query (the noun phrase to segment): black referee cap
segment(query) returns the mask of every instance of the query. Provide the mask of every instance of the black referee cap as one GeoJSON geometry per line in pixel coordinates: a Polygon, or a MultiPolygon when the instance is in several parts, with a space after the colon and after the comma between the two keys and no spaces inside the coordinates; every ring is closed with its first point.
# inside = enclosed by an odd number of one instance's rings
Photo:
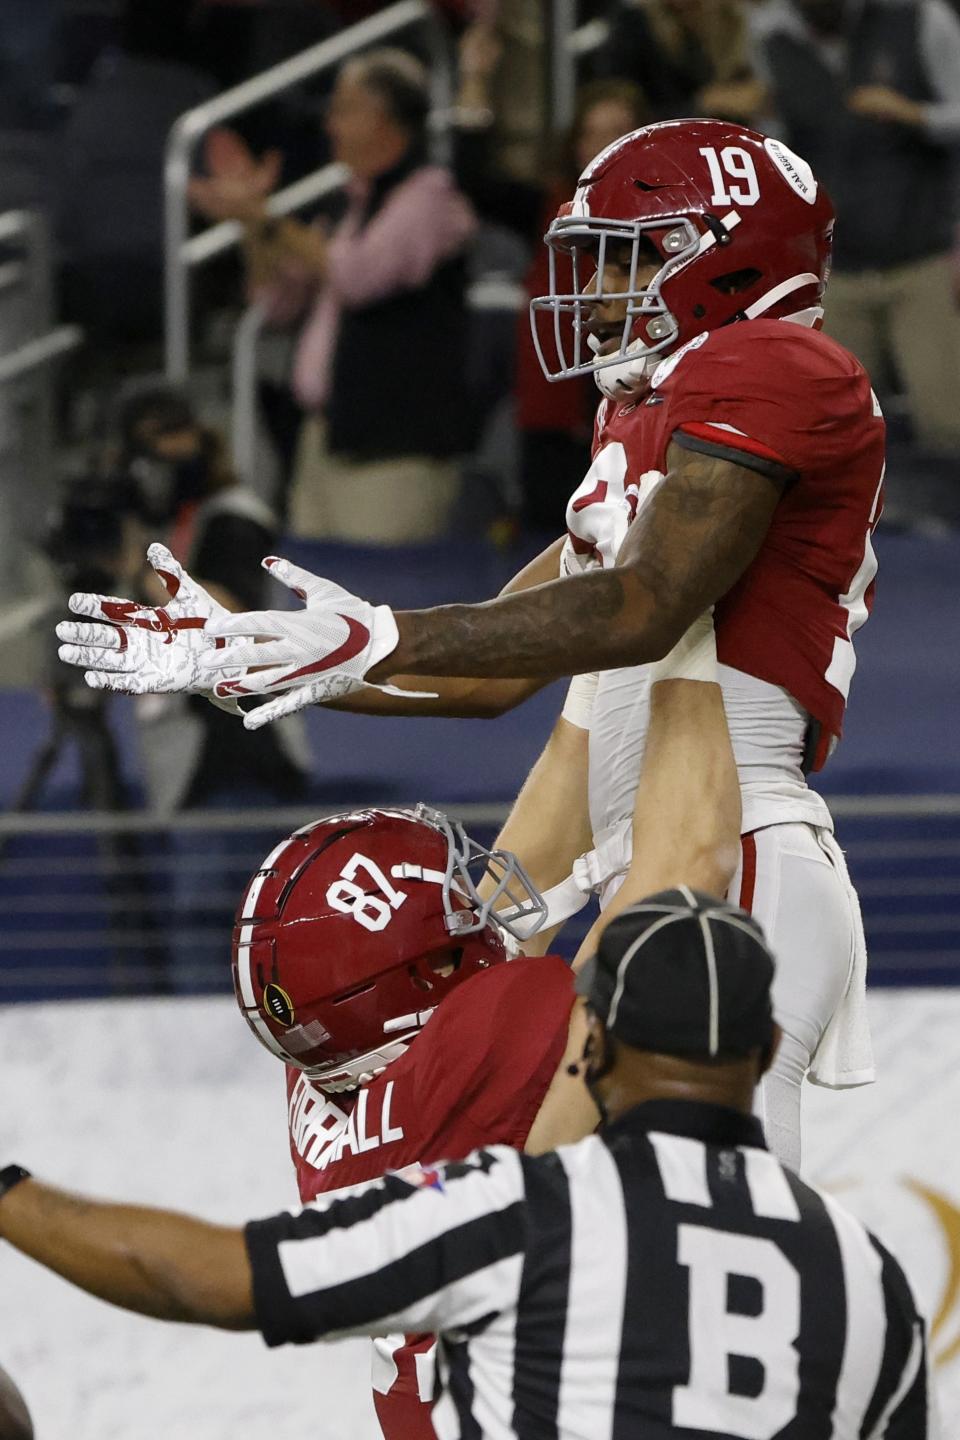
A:
{"type": "Polygon", "coordinates": [[[576,988],[610,1032],[635,1048],[688,1056],[744,1055],[773,1041],[773,1021],[770,992],[775,964],[759,926],[743,909],[683,886],[655,894],[619,913],[603,931],[597,951],[580,974],[576,988]]]}

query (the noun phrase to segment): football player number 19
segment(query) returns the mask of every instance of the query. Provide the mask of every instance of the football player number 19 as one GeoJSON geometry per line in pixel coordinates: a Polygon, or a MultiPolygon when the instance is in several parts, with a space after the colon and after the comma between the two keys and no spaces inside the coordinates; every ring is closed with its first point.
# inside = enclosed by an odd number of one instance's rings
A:
{"type": "Polygon", "coordinates": [[[404,902],[407,896],[394,887],[376,862],[357,852],[342,869],[340,877],[329,886],[326,895],[327,904],[340,913],[348,914],[364,928],[371,931],[380,931],[387,926],[393,914],[404,902]],[[367,887],[357,883],[357,874],[362,870],[367,872],[367,887]],[[380,894],[370,893],[371,884],[380,894]]]}
{"type": "Polygon", "coordinates": [[[703,147],[698,151],[706,160],[713,189],[710,204],[721,206],[736,204],[751,206],[757,203],[760,194],[758,177],[754,161],[749,152],[739,146],[728,146],[719,151],[713,147],[703,147]]]}

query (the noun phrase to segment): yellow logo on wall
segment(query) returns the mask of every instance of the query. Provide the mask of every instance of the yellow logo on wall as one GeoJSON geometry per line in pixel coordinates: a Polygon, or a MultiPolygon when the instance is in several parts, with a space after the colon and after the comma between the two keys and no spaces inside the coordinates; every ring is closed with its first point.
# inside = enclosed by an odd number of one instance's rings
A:
{"type": "Polygon", "coordinates": [[[960,1209],[945,1196],[917,1180],[907,1178],[903,1184],[928,1206],[939,1226],[945,1243],[947,1266],[946,1282],[937,1311],[930,1322],[931,1353],[935,1366],[947,1366],[960,1352],[960,1332],[938,1350],[938,1342],[954,1313],[960,1298],[960,1209]]]}
{"type": "MultiPolygon", "coordinates": [[[[960,1356],[960,1207],[945,1195],[913,1177],[905,1177],[899,1183],[922,1203],[933,1218],[943,1243],[946,1265],[946,1274],[939,1302],[931,1318],[931,1303],[928,1292],[926,1305],[912,1280],[916,1300],[928,1322],[931,1361],[938,1368],[945,1368],[960,1356]]],[[[832,1193],[856,1191],[865,1183],[856,1177],[822,1184],[822,1188],[832,1193]]],[[[902,1263],[902,1259],[895,1242],[889,1247],[902,1263]]],[[[868,1228],[875,1232],[876,1226],[867,1219],[868,1228]]]]}

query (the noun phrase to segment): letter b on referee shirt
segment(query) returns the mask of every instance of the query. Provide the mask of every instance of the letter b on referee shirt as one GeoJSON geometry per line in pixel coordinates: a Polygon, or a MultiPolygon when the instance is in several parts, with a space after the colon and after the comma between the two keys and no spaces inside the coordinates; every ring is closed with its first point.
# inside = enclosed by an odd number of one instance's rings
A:
{"type": "Polygon", "coordinates": [[[795,1268],[771,1240],[681,1224],[678,1228],[678,1261],[689,1270],[689,1321],[690,1370],[688,1383],[673,1390],[672,1423],[677,1427],[742,1436],[746,1440],[769,1440],[794,1418],[799,1394],[799,1359],[795,1344],[800,1328],[800,1278],[795,1268]],[[729,1357],[744,1357],[762,1367],[763,1377],[760,1391],[749,1395],[730,1393],[729,1357]],[[745,1277],[759,1286],[761,1302],[755,1314],[736,1313],[729,1308],[729,1278],[745,1277]]]}

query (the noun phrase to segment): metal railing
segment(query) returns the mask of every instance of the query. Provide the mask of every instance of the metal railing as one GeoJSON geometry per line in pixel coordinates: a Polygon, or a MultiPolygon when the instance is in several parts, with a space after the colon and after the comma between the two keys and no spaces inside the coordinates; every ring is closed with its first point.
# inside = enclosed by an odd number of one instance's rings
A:
{"type": "Polygon", "coordinates": [[[50,245],[47,224],[42,214],[36,211],[14,210],[0,214],[0,246],[14,245],[23,252],[21,258],[8,260],[0,266],[0,292],[23,289],[27,303],[28,325],[33,332],[11,351],[0,355],[0,386],[45,366],[79,345],[84,337],[78,326],[52,324],[50,245]]]}
{"type": "Polygon", "coordinates": [[[0,269],[0,542],[0,604],[6,605],[20,597],[27,583],[24,569],[24,538],[36,536],[49,502],[54,453],[55,408],[53,402],[53,364],[80,344],[84,333],[76,326],[53,323],[51,258],[47,225],[41,213],[29,210],[12,210],[0,214],[0,243],[4,256],[0,269]]]}
{"type": "Polygon", "coordinates": [[[547,8],[549,27],[547,37],[550,60],[550,111],[555,134],[564,134],[572,124],[575,107],[577,53],[575,47],[578,0],[553,0],[547,8]]]}
{"type": "MultiPolygon", "coordinates": [[[[13,814],[0,815],[0,904],[5,942],[0,953],[0,1001],[63,994],[97,994],[229,988],[229,940],[236,903],[250,875],[280,837],[323,813],[322,805],[262,809],[191,811],[174,815],[128,812],[13,814]]],[[[863,907],[874,984],[960,984],[960,796],[956,795],[832,796],[830,803],[863,907]]],[[[481,840],[491,839],[507,814],[506,804],[490,803],[445,806],[481,840]]],[[[593,917],[589,909],[568,923],[559,948],[572,954],[593,917]]]]}
{"type": "MultiPolygon", "coordinates": [[[[190,366],[190,270],[238,242],[242,228],[232,223],[221,224],[190,238],[187,191],[195,149],[212,128],[337,65],[360,51],[417,24],[426,26],[433,55],[432,75],[434,109],[449,108],[451,80],[441,21],[427,0],[401,0],[385,10],[350,27],[180,116],[168,139],[165,166],[165,360],[167,376],[174,381],[186,380],[190,366]]],[[[336,188],[343,181],[340,167],[326,166],[270,197],[268,207],[273,214],[291,214],[336,188]]]]}
{"type": "MultiPolygon", "coordinates": [[[[170,135],[165,172],[166,206],[165,290],[166,294],[166,373],[172,381],[185,381],[190,370],[190,277],[192,270],[241,242],[244,229],[238,222],[222,222],[190,237],[187,190],[193,153],[203,135],[216,125],[337,64],[361,50],[415,24],[426,24],[433,54],[433,136],[435,147],[443,147],[452,96],[452,74],[442,24],[432,6],[422,0],[403,0],[183,115],[170,135]]],[[[233,463],[239,478],[252,483],[255,473],[257,428],[256,407],[258,350],[265,318],[257,306],[249,306],[237,324],[233,341],[231,431],[233,463]]],[[[563,130],[571,123],[575,101],[576,69],[579,58],[600,43],[605,32],[602,26],[576,26],[577,0],[554,0],[547,8],[547,42],[551,57],[551,113],[554,129],[563,130]]],[[[338,165],[326,165],[268,197],[268,213],[282,217],[300,212],[343,185],[346,171],[338,165]]]]}
{"type": "Polygon", "coordinates": [[[76,325],[61,325],[39,337],[28,341],[6,355],[0,356],[0,385],[16,380],[51,364],[79,346],[83,338],[83,331],[76,325]]]}

